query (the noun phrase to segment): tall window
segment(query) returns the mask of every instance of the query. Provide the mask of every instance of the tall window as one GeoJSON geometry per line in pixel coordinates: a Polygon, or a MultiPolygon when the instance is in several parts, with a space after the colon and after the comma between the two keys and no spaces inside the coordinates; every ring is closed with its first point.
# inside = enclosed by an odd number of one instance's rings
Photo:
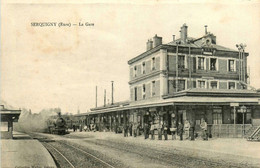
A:
{"type": "Polygon", "coordinates": [[[228,60],[228,68],[229,72],[234,72],[235,70],[235,61],[233,60],[228,60]]]}
{"type": "Polygon", "coordinates": [[[185,89],[185,80],[178,80],[178,91],[186,90],[185,89]]]}
{"type": "Polygon", "coordinates": [[[155,81],[152,81],[152,96],[155,96],[155,81]]]}
{"type": "Polygon", "coordinates": [[[134,100],[137,101],[137,87],[135,87],[134,90],[134,100]]]}
{"type": "Polygon", "coordinates": [[[205,65],[205,58],[203,57],[198,57],[198,69],[201,70],[205,70],[204,63],[205,65]]]}
{"type": "Polygon", "coordinates": [[[134,77],[138,76],[137,75],[137,68],[138,67],[134,66],[134,77]]]}
{"type": "Polygon", "coordinates": [[[206,82],[202,80],[198,80],[198,88],[206,88],[205,82],[206,84],[206,82]]]}
{"type": "Polygon", "coordinates": [[[217,81],[211,81],[210,83],[210,87],[213,89],[217,89],[218,85],[217,87],[217,81]]]}
{"type": "Polygon", "coordinates": [[[145,74],[146,72],[146,65],[144,61],[142,64],[142,73],[145,74]]]}
{"type": "Polygon", "coordinates": [[[229,82],[228,85],[228,89],[235,89],[235,82],[229,82]]]}
{"type": "Polygon", "coordinates": [[[185,56],[178,56],[178,68],[183,69],[185,68],[185,56]]]}
{"type": "Polygon", "coordinates": [[[222,108],[214,108],[213,111],[213,124],[222,124],[222,108]]]}
{"type": "Polygon", "coordinates": [[[153,57],[152,60],[152,70],[155,70],[155,57],[153,57]]]}
{"type": "Polygon", "coordinates": [[[217,59],[215,58],[210,58],[210,70],[215,71],[217,70],[217,59]]]}
{"type": "Polygon", "coordinates": [[[145,84],[143,84],[142,95],[143,95],[143,99],[147,98],[146,97],[146,89],[145,84]]]}

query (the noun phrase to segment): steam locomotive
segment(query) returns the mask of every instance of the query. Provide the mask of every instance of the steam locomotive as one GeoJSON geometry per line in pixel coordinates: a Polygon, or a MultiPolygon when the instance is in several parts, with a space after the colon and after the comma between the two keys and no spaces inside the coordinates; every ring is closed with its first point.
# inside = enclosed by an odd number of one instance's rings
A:
{"type": "Polygon", "coordinates": [[[61,117],[61,113],[59,111],[58,116],[57,118],[56,116],[48,120],[47,124],[48,126],[48,133],[52,134],[63,135],[67,134],[68,132],[68,130],[66,122],[64,119],[64,118],[61,117]]]}

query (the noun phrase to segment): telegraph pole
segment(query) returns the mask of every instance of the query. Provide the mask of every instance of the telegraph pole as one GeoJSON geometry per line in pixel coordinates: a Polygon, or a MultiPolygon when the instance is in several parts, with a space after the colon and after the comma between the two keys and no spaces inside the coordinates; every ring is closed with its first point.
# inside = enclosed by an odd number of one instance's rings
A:
{"type": "Polygon", "coordinates": [[[178,91],[178,67],[179,69],[178,64],[178,46],[179,42],[176,42],[176,79],[175,83],[176,87],[176,94],[178,91]]]}
{"type": "Polygon", "coordinates": [[[189,45],[189,66],[188,64],[189,72],[189,88],[191,89],[193,85],[191,81],[191,67],[192,69],[191,64],[191,41],[190,40],[188,41],[189,45]]]}
{"type": "Polygon", "coordinates": [[[242,44],[242,43],[240,44],[236,44],[237,49],[238,47],[239,53],[239,81],[241,81],[247,83],[246,76],[246,67],[245,50],[246,44],[242,44]]]}
{"type": "Polygon", "coordinates": [[[239,55],[238,53],[239,57],[239,83],[241,80],[241,58],[240,49],[241,49],[239,44],[236,44],[237,49],[238,47],[239,55]]]}
{"type": "Polygon", "coordinates": [[[111,101],[111,105],[113,105],[114,101],[113,93],[114,91],[113,85],[114,81],[111,81],[112,87],[112,95],[111,93],[112,96],[111,101]]]}
{"type": "Polygon", "coordinates": [[[242,63],[243,61],[243,67],[242,65],[243,69],[243,73],[244,71],[243,78],[245,83],[247,83],[246,74],[246,62],[245,51],[245,47],[248,45],[244,44],[241,44],[243,58],[242,63]]]}
{"type": "Polygon", "coordinates": [[[104,91],[104,108],[106,105],[106,88],[104,91]]]}

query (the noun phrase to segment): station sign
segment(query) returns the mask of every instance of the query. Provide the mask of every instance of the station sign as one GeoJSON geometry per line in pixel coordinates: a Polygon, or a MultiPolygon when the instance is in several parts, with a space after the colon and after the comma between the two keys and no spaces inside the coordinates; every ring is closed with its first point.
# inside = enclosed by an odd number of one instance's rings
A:
{"type": "Polygon", "coordinates": [[[239,106],[239,103],[230,103],[230,106],[237,107],[239,106]]]}
{"type": "Polygon", "coordinates": [[[203,54],[206,55],[213,55],[213,52],[211,52],[203,51],[203,54]]]}

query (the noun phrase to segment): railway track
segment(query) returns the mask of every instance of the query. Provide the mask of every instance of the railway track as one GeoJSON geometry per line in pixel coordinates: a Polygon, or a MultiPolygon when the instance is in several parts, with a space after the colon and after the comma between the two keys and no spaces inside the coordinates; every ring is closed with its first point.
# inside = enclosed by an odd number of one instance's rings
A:
{"type": "MultiPolygon", "coordinates": [[[[43,142],[43,143],[45,147],[51,154],[55,159],[56,157],[55,161],[57,165],[57,167],[69,167],[75,168],[75,166],[70,162],[68,158],[63,155],[60,151],[53,146],[45,142],[43,142]],[[57,159],[57,157],[58,159],[60,155],[61,158],[64,159],[62,166],[59,164],[61,163],[58,163],[57,159]],[[65,166],[67,162],[68,166],[65,166]],[[58,157],[57,154],[58,154],[59,155],[58,157]],[[51,150],[53,149],[54,151],[51,150]],[[55,152],[57,153],[56,155],[55,152]],[[65,164],[64,162],[65,160],[65,164]]],[[[58,161],[60,162],[62,161],[58,161]]]]}
{"type": "Polygon", "coordinates": [[[164,152],[154,149],[152,149],[153,152],[151,153],[151,149],[148,149],[142,146],[137,146],[139,147],[129,144],[125,145],[118,142],[111,141],[105,140],[92,141],[90,140],[83,140],[88,143],[97,144],[95,145],[111,148],[117,150],[124,151],[129,153],[133,153],[140,156],[141,157],[146,157],[151,159],[151,160],[165,163],[169,165],[173,165],[179,167],[192,168],[197,167],[201,168],[206,167],[217,167],[215,168],[224,167],[229,167],[240,168],[247,167],[247,165],[236,164],[224,162],[218,162],[213,160],[209,160],[196,157],[187,156],[180,153],[174,152],[168,152],[162,151],[164,152]]]}
{"type": "Polygon", "coordinates": [[[78,147],[67,143],[63,141],[57,141],[49,139],[41,135],[40,137],[35,134],[36,133],[30,135],[35,139],[39,140],[52,156],[54,159],[58,168],[68,167],[75,168],[81,167],[88,168],[115,168],[113,165],[107,162],[96,156],[85,150],[81,149],[78,147]]]}
{"type": "Polygon", "coordinates": [[[44,137],[35,138],[43,143],[52,155],[56,162],[58,167],[89,167],[93,168],[106,167],[112,168],[113,167],[131,167],[130,163],[125,163],[119,159],[115,157],[110,157],[102,152],[105,151],[110,151],[114,153],[126,154],[131,156],[139,158],[152,166],[159,165],[163,167],[169,167],[202,168],[210,167],[214,168],[231,167],[237,168],[248,167],[256,167],[240,161],[240,163],[221,158],[214,158],[202,157],[198,155],[194,154],[188,154],[188,152],[177,149],[169,150],[161,148],[152,148],[138,144],[130,143],[122,141],[117,141],[106,139],[83,138],[79,141],[80,137],[64,137],[49,135],[40,135],[44,137]],[[53,138],[56,140],[51,140],[53,138]]]}

